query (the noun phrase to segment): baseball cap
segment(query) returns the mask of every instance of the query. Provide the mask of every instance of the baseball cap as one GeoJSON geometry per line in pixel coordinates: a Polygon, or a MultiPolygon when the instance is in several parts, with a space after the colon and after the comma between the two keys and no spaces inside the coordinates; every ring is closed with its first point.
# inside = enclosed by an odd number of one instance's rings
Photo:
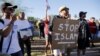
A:
{"type": "Polygon", "coordinates": [[[82,15],[86,15],[87,13],[88,12],[80,11],[79,14],[80,18],[82,15]]]}
{"type": "Polygon", "coordinates": [[[60,12],[64,10],[69,10],[69,8],[65,6],[61,6],[59,9],[59,13],[60,12]]]}
{"type": "Polygon", "coordinates": [[[87,12],[82,11],[81,10],[79,14],[82,15],[87,14],[87,12]]]}
{"type": "Polygon", "coordinates": [[[2,4],[2,8],[3,12],[6,8],[11,8],[16,9],[17,7],[17,5],[14,5],[14,6],[10,3],[6,2],[2,4]]]}

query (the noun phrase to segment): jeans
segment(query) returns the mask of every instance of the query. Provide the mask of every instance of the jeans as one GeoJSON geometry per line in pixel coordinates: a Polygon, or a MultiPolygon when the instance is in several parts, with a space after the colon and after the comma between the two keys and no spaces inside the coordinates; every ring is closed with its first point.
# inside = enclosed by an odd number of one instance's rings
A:
{"type": "Polygon", "coordinates": [[[10,56],[12,55],[0,53],[0,56],[10,56]]]}
{"type": "Polygon", "coordinates": [[[23,56],[24,54],[24,48],[25,50],[24,45],[25,43],[27,54],[27,56],[31,56],[31,45],[30,38],[26,40],[22,40],[21,38],[20,43],[20,45],[23,56]]]}

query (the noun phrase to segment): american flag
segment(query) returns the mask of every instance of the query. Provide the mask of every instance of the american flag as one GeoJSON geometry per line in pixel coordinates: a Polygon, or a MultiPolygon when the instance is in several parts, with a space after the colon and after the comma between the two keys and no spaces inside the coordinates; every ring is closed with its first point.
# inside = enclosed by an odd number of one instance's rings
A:
{"type": "Polygon", "coordinates": [[[48,1],[49,0],[45,0],[46,2],[46,19],[47,21],[48,11],[50,8],[48,1]]]}
{"type": "Polygon", "coordinates": [[[46,10],[49,10],[50,8],[50,4],[49,6],[48,0],[46,0],[46,10]]]}

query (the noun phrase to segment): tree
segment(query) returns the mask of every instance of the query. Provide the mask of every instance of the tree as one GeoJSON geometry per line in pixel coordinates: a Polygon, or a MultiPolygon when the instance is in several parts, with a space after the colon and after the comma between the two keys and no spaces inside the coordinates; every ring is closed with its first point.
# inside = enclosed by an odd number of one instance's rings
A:
{"type": "Polygon", "coordinates": [[[34,17],[30,17],[32,16],[28,17],[27,16],[28,21],[30,21],[34,23],[38,20],[34,17]]]}
{"type": "Polygon", "coordinates": [[[28,17],[29,22],[30,21],[34,21],[34,17],[28,17]]]}
{"type": "Polygon", "coordinates": [[[27,17],[28,21],[32,23],[34,26],[35,27],[37,27],[36,24],[38,21],[38,19],[34,17],[30,16],[31,17],[27,17]]]}

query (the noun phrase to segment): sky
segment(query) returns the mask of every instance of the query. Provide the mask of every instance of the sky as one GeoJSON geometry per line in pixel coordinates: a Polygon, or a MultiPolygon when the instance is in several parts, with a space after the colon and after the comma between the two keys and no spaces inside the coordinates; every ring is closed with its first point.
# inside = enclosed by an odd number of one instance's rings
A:
{"type": "MultiPolygon", "coordinates": [[[[75,15],[76,13],[77,17],[80,11],[84,11],[87,12],[87,19],[89,19],[91,17],[95,17],[96,19],[100,19],[100,3],[99,5],[100,1],[100,0],[48,0],[48,2],[50,6],[50,10],[48,10],[48,15],[57,15],[60,13],[58,11],[59,7],[63,6],[67,6],[69,8],[69,12],[70,12],[72,19],[75,15]]],[[[35,16],[33,17],[41,18],[41,19],[45,17],[46,12],[45,11],[46,7],[46,3],[45,0],[13,0],[17,2],[18,2],[17,5],[23,8],[25,8],[26,15],[29,16],[35,16]]]]}

